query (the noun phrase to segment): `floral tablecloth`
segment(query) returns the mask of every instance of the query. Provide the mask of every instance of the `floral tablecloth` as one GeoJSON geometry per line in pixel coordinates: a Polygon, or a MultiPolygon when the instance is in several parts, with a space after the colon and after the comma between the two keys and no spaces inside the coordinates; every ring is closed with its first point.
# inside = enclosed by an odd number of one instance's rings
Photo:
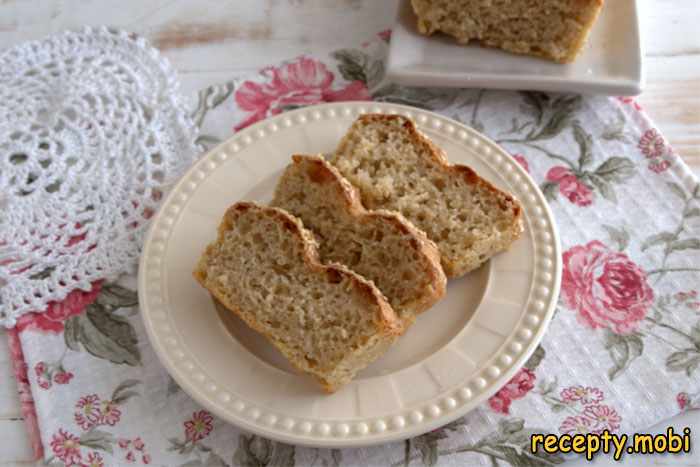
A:
{"type": "Polygon", "coordinates": [[[37,456],[52,464],[89,466],[135,464],[198,466],[478,465],[546,465],[565,462],[565,457],[528,453],[530,433],[635,432],[700,405],[700,185],[634,100],[523,92],[403,88],[383,81],[383,62],[390,34],[385,31],[371,42],[324,57],[304,56],[200,91],[192,101],[192,117],[202,130],[197,143],[207,148],[251,123],[295,107],[322,102],[348,100],[388,101],[428,108],[472,126],[502,144],[540,185],[557,219],[564,252],[562,290],[557,312],[541,345],[520,372],[481,407],[449,425],[416,438],[384,446],[359,449],[330,450],[295,447],[244,433],[196,405],[172,380],[158,362],[146,338],[138,310],[134,276],[114,282],[95,282],[90,292],[74,291],[63,302],[51,304],[45,312],[24,315],[9,335],[23,409],[37,456]]]}

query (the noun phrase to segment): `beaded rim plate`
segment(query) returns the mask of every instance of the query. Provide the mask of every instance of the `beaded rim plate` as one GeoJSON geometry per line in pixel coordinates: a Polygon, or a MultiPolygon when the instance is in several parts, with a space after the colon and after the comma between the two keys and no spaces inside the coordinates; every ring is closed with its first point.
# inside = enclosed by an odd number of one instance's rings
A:
{"type": "Polygon", "coordinates": [[[637,1],[606,1],[583,49],[574,62],[567,64],[560,64],[534,57],[513,54],[500,50],[474,44],[466,46],[458,44],[451,38],[438,34],[428,37],[418,33],[416,17],[408,0],[401,0],[393,30],[387,66],[387,78],[401,85],[436,87],[440,86],[496,89],[535,90],[622,96],[639,95],[644,87],[644,66],[639,6],[637,1]]]}
{"type": "Polygon", "coordinates": [[[538,345],[553,314],[558,297],[561,277],[561,260],[559,239],[551,212],[538,186],[508,154],[481,134],[446,117],[414,108],[390,104],[334,103],[294,110],[258,123],[242,131],[201,158],[175,186],[154,219],[143,249],[139,274],[139,298],[145,327],[156,353],[174,379],[194,399],[221,418],[251,432],[280,441],[307,446],[346,447],[384,443],[419,435],[456,419],[485,401],[513,376],[538,345]],[[325,395],[311,378],[294,371],[269,343],[227,313],[218,314],[208,294],[193,279],[191,273],[204,247],[215,238],[217,224],[226,208],[238,200],[269,201],[277,179],[293,153],[330,153],[357,116],[367,112],[405,115],[415,121],[420,129],[445,150],[451,163],[469,164],[486,179],[517,196],[524,208],[525,233],[511,248],[463,278],[450,281],[445,299],[421,315],[395,346],[335,394],[325,395]]]}

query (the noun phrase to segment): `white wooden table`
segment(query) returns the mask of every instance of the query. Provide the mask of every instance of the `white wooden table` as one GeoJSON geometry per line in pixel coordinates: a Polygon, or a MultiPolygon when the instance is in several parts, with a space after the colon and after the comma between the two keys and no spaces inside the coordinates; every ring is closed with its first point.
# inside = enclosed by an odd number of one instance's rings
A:
{"type": "MultiPolygon", "coordinates": [[[[189,93],[208,84],[227,80],[233,73],[250,70],[304,53],[324,54],[336,49],[360,43],[379,31],[391,27],[396,0],[240,0],[225,2],[218,0],[45,0],[41,2],[2,0],[0,4],[0,49],[68,28],[106,24],[132,30],[149,38],[171,61],[180,74],[184,92],[189,93]]],[[[700,2],[696,0],[640,0],[643,12],[644,41],[646,53],[647,88],[640,100],[666,136],[696,173],[700,174],[700,20],[700,2]]],[[[25,435],[7,350],[7,336],[0,330],[0,465],[28,465],[32,455],[25,435]]],[[[620,465],[700,465],[700,449],[696,448],[695,454],[681,457],[629,458],[620,465]]],[[[694,442],[700,442],[700,414],[687,414],[673,421],[676,427],[690,426],[695,434],[694,442]]],[[[605,465],[607,461],[600,457],[596,465],[605,465]]]]}

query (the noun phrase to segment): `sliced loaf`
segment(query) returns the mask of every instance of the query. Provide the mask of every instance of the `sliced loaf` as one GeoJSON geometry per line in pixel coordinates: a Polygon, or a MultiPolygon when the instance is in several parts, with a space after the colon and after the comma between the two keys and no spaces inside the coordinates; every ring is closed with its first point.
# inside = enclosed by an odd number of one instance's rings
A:
{"type": "Polygon", "coordinates": [[[321,260],[325,263],[330,262],[341,263],[374,283],[386,296],[392,307],[407,324],[413,321],[416,315],[432,306],[445,294],[446,278],[441,266],[438,248],[424,233],[416,228],[399,213],[386,211],[368,211],[362,206],[356,189],[330,164],[321,157],[296,155],[279,180],[272,205],[286,210],[301,219],[305,227],[311,230],[319,239],[321,260]]]}
{"type": "Polygon", "coordinates": [[[493,255],[508,248],[520,235],[523,229],[521,205],[514,198],[478,176],[471,168],[461,165],[450,165],[442,151],[417,130],[413,122],[403,116],[370,114],[359,117],[339,144],[331,162],[359,191],[363,205],[370,210],[385,209],[398,211],[429,236],[438,246],[443,267],[448,277],[460,276],[478,267],[493,255]]]}
{"type": "Polygon", "coordinates": [[[418,29],[421,34],[429,35],[439,31],[455,37],[457,41],[465,44],[475,39],[485,46],[497,47],[511,52],[538,56],[562,63],[572,62],[585,43],[587,37],[603,5],[604,0],[410,0],[418,19],[418,29]]]}
{"type": "Polygon", "coordinates": [[[300,220],[281,209],[240,202],[228,209],[219,227],[217,240],[207,247],[194,272],[194,277],[222,304],[237,315],[252,328],[266,336],[295,367],[316,377],[326,391],[332,392],[351,380],[357,372],[381,355],[404,329],[402,323],[376,287],[370,282],[343,266],[333,264],[325,266],[320,263],[313,235],[304,228],[300,220]]]}

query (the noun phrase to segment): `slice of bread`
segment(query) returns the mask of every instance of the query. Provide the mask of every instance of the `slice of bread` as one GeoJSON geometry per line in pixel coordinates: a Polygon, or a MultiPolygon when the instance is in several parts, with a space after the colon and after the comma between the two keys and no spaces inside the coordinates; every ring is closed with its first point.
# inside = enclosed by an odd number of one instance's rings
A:
{"type": "Polygon", "coordinates": [[[522,210],[518,201],[481,178],[469,167],[461,165],[450,165],[442,151],[418,131],[412,121],[402,116],[370,114],[359,117],[339,144],[331,162],[359,191],[363,205],[370,210],[385,209],[398,211],[429,236],[438,246],[443,267],[448,277],[458,277],[478,267],[493,255],[508,248],[522,233],[522,210]]]}
{"type": "Polygon", "coordinates": [[[351,380],[355,374],[385,352],[403,330],[403,325],[377,288],[370,282],[343,266],[334,264],[325,266],[320,263],[315,240],[299,219],[280,209],[241,202],[228,209],[219,227],[217,240],[207,247],[194,272],[194,277],[222,304],[237,315],[252,328],[266,336],[295,367],[316,377],[326,391],[332,392],[351,380]]]}
{"type": "Polygon", "coordinates": [[[286,210],[301,219],[305,227],[311,230],[319,239],[321,259],[324,263],[335,262],[345,265],[362,276],[374,282],[385,295],[395,312],[408,324],[413,322],[415,315],[429,308],[445,295],[446,278],[441,266],[438,247],[399,213],[386,211],[367,211],[362,205],[356,189],[330,164],[318,156],[294,155],[291,163],[279,179],[272,205],[286,210]]]}
{"type": "Polygon", "coordinates": [[[573,61],[585,43],[587,37],[603,5],[604,0],[410,0],[418,19],[418,29],[421,34],[430,35],[439,31],[455,37],[458,42],[465,44],[473,40],[479,41],[482,45],[500,48],[511,52],[538,56],[558,62],[565,63],[573,61]]]}

